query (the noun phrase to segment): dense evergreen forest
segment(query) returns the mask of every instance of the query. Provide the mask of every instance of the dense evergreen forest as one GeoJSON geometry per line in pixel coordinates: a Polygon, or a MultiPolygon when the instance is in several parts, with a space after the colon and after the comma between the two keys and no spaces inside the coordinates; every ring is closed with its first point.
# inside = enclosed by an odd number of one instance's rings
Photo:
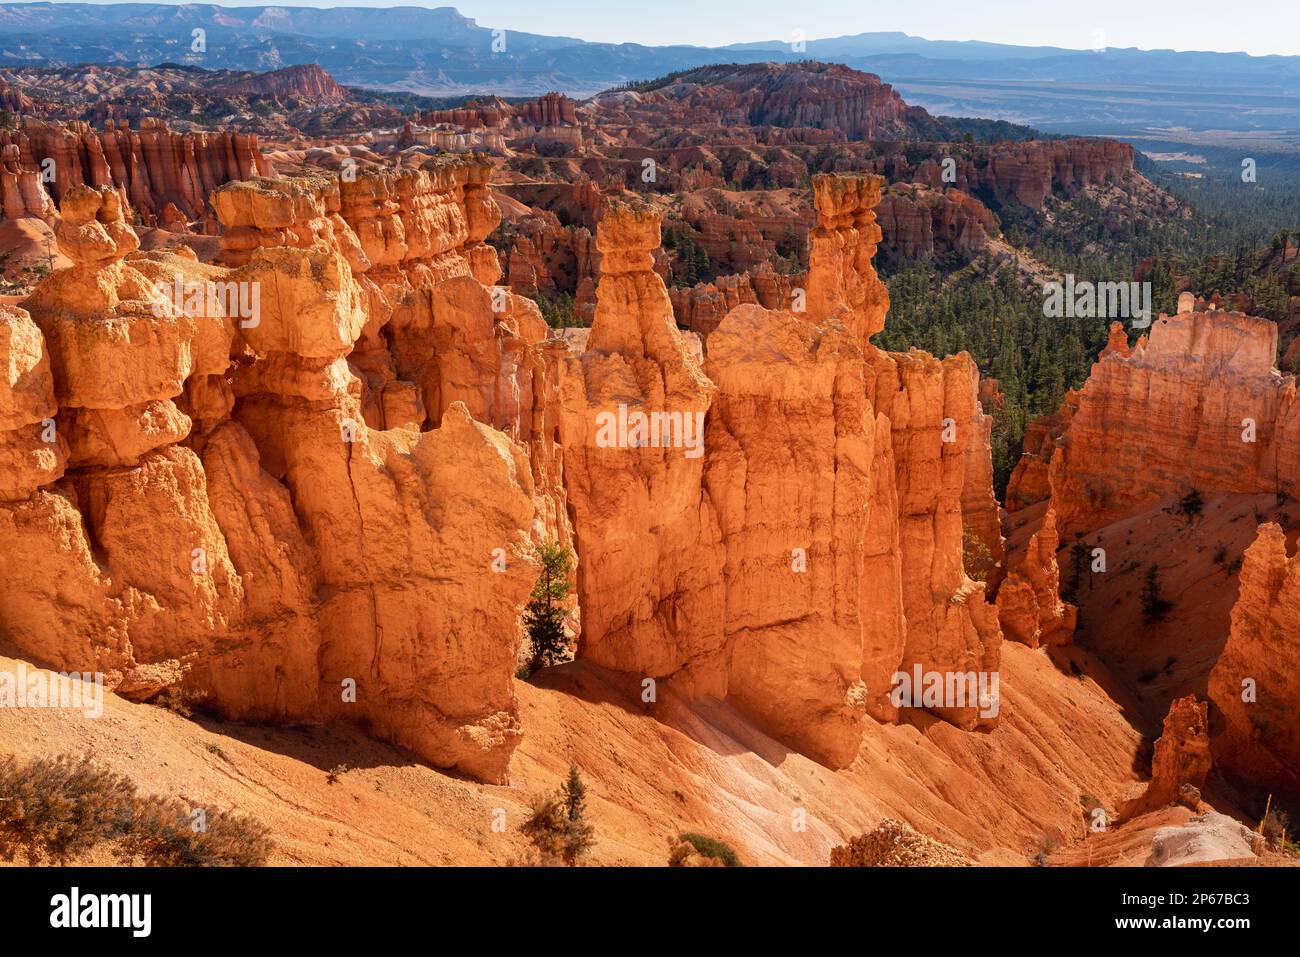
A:
{"type": "MultiPolygon", "coordinates": [[[[1212,161],[1194,165],[1199,176],[1182,175],[1182,164],[1139,163],[1150,178],[1180,201],[1155,216],[1086,195],[1051,201],[1046,217],[1021,207],[992,205],[1007,240],[1053,270],[1096,282],[1130,280],[1145,261],[1144,277],[1152,283],[1152,314],[1173,312],[1181,288],[1203,295],[1246,292],[1255,300],[1257,313],[1280,322],[1291,313],[1290,294],[1300,293],[1300,268],[1274,269],[1272,264],[1300,243],[1300,158],[1260,160],[1255,183],[1243,182],[1239,151],[1218,151],[1212,161]]],[[[985,375],[998,379],[1005,401],[992,411],[995,484],[1000,498],[1019,456],[1027,421],[1058,408],[1066,389],[1080,387],[1108,336],[1109,319],[1045,318],[1042,285],[1027,281],[1019,268],[998,265],[986,254],[971,259],[905,263],[883,273],[891,292],[891,309],[886,331],[874,338],[880,347],[896,351],[916,347],[940,356],[968,350],[985,375]]]]}

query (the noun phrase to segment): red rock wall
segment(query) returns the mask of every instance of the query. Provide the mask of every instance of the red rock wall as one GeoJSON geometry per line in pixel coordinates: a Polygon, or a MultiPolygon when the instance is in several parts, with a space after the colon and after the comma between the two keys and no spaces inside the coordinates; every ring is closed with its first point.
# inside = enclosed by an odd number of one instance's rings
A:
{"type": "Polygon", "coordinates": [[[1300,659],[1294,639],[1300,622],[1300,559],[1288,553],[1286,536],[1278,524],[1261,524],[1256,541],[1246,550],[1239,580],[1239,595],[1232,611],[1230,636],[1209,678],[1213,761],[1255,789],[1292,801],[1300,799],[1300,738],[1295,719],[1300,703],[1300,659]]]}
{"type": "MultiPolygon", "coordinates": [[[[29,120],[22,130],[0,131],[0,144],[5,147],[7,169],[13,160],[11,147],[17,147],[17,168],[41,176],[45,159],[53,160],[54,179],[46,185],[56,203],[75,185],[112,186],[145,223],[156,223],[169,205],[174,206],[190,221],[212,216],[208,200],[212,191],[228,181],[271,173],[270,163],[261,156],[255,135],[226,133],[174,133],[159,121],[144,120],[135,132],[122,125],[108,124],[103,132],[96,132],[83,122],[60,124],[29,120]]],[[[23,209],[37,209],[40,204],[26,201],[23,209]]]]}
{"type": "Polygon", "coordinates": [[[234,267],[206,266],[185,254],[140,253],[115,189],[74,186],[64,196],[59,246],[77,265],[49,276],[19,310],[5,313],[0,339],[20,377],[0,384],[0,454],[19,479],[0,488],[0,583],[40,578],[0,611],[6,651],[61,669],[108,672],[110,687],[144,699],[175,683],[224,716],[268,720],[352,720],[438,764],[502,782],[520,732],[512,681],[519,647],[518,612],[536,576],[532,541],[568,537],[542,353],[543,325],[531,305],[505,293],[500,311],[476,274],[493,280],[500,270],[482,239],[497,223],[484,164],[471,162],[359,177],[356,183],[254,180],[232,184],[216,194],[234,267]],[[256,323],[209,303],[186,315],[162,296],[179,275],[186,283],[233,282],[261,290],[256,323]],[[44,418],[56,425],[46,442],[44,418]]]}
{"type": "Polygon", "coordinates": [[[1133,171],[1133,148],[1116,140],[1075,138],[1062,140],[1003,143],[975,150],[971,156],[953,155],[955,177],[944,180],[944,166],[937,160],[922,162],[914,172],[914,180],[936,189],[952,187],[964,192],[987,191],[1000,203],[1014,202],[1036,209],[1041,209],[1047,197],[1057,190],[1071,196],[1084,188],[1118,181],[1133,171]]]}
{"type": "Polygon", "coordinates": [[[941,192],[914,188],[892,189],[883,195],[877,214],[883,233],[882,247],[897,259],[926,259],[952,252],[967,254],[976,253],[984,249],[989,238],[997,233],[997,224],[992,212],[975,199],[955,189],[941,192]]]}
{"type": "MultiPolygon", "coordinates": [[[[1109,347],[1099,359],[1082,389],[1066,404],[1074,407],[1054,445],[1049,470],[1051,497],[1062,536],[1103,526],[1140,505],[1191,491],[1294,491],[1300,456],[1300,427],[1295,414],[1295,382],[1275,370],[1277,326],[1266,320],[1220,311],[1190,311],[1154,320],[1149,336],[1127,352],[1109,347]]],[[[1022,488],[1037,480],[1022,473],[1014,485],[1019,502],[1033,496],[1022,488]]],[[[1044,448],[1030,451],[1041,462],[1044,448]]]]}
{"type": "MultiPolygon", "coordinates": [[[[1000,636],[995,611],[963,568],[963,505],[982,484],[992,506],[991,469],[972,472],[971,462],[989,455],[984,417],[975,399],[978,375],[965,354],[941,362],[923,354],[887,355],[866,343],[883,324],[888,295],[869,263],[880,234],[871,211],[881,195],[879,178],[846,176],[815,179],[819,224],[812,234],[808,308],[804,314],[740,303],[710,332],[702,370],[674,325],[668,294],[651,267],[660,224],[651,210],[614,209],[599,225],[597,241],[604,258],[595,323],[584,351],[565,360],[561,429],[575,537],[584,563],[578,584],[585,615],[580,655],[609,668],[671,682],[689,693],[723,697],[782,740],[834,768],[853,760],[867,715],[890,721],[899,715],[889,700],[893,673],[900,669],[997,671],[1000,636]],[[598,417],[621,404],[636,412],[705,412],[708,426],[698,458],[672,448],[602,444],[598,417]]],[[[965,728],[997,723],[978,706],[931,709],[965,728]]]]}

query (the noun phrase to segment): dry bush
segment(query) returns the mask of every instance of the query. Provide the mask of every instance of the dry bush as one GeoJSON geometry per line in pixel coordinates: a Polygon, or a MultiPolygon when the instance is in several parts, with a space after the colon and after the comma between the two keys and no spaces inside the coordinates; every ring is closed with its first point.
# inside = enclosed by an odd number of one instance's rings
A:
{"type": "Polygon", "coordinates": [[[190,810],[179,801],[169,798],[150,797],[136,800],[133,807],[132,825],[121,841],[118,849],[119,857],[138,858],[148,865],[193,867],[214,866],[258,866],[265,863],[271,847],[268,830],[255,820],[235,815],[207,813],[204,830],[195,830],[190,810]]]}
{"type": "Polygon", "coordinates": [[[110,844],[116,856],[127,861],[138,859],[151,866],[256,866],[264,863],[271,848],[268,829],[249,818],[207,811],[204,829],[196,832],[188,806],[173,798],[139,796],[130,779],[97,766],[89,757],[39,758],[22,765],[12,756],[0,760],[0,858],[11,860],[21,850],[32,864],[45,857],[59,863],[102,844],[110,844]]]}
{"type": "Polygon", "coordinates": [[[87,758],[78,759],[65,755],[52,758],[39,758],[22,765],[12,755],[0,761],[0,857],[11,861],[20,849],[33,864],[45,854],[57,863],[120,835],[129,823],[136,786],[128,779],[96,766],[87,758]]]}
{"type": "Polygon", "coordinates": [[[1293,845],[1289,837],[1290,822],[1286,813],[1279,808],[1273,807],[1268,812],[1261,824],[1261,832],[1271,849],[1282,851],[1293,845]]]}
{"type": "Polygon", "coordinates": [[[569,776],[565,784],[554,794],[533,797],[531,816],[520,829],[533,843],[541,864],[549,864],[557,860],[573,867],[580,858],[586,855],[595,842],[594,829],[585,819],[585,788],[576,765],[571,765],[569,776]]]}
{"type": "Polygon", "coordinates": [[[530,817],[521,827],[522,832],[533,844],[537,857],[535,861],[530,858],[529,863],[534,866],[553,866],[561,862],[564,848],[565,809],[562,797],[557,794],[533,797],[530,817]]]}

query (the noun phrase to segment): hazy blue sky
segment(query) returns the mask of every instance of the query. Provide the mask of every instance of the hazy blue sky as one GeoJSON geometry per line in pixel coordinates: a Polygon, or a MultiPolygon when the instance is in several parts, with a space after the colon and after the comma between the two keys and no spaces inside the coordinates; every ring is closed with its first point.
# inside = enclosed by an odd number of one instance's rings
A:
{"type": "MultiPolygon", "coordinates": [[[[786,39],[798,28],[810,39],[877,31],[900,31],[931,39],[978,40],[1084,49],[1093,47],[1094,31],[1103,31],[1107,46],[1300,55],[1300,0],[978,0],[541,0],[462,0],[450,3],[403,3],[398,0],[290,0],[282,6],[453,6],[485,26],[611,42],[720,44],[753,40],[786,39]]],[[[254,0],[229,0],[228,6],[264,5],[254,0]]]]}

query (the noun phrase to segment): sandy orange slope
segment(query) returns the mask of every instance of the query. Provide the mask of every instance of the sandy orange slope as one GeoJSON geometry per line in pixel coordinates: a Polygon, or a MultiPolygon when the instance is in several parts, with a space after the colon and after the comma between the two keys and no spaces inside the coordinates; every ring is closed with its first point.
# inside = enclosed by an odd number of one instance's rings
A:
{"type": "Polygon", "coordinates": [[[525,734],[507,786],[483,785],[445,773],[347,727],[267,728],[183,718],[164,709],[108,696],[103,717],[93,721],[70,711],[0,709],[0,751],[26,756],[85,752],[134,779],[142,790],[181,796],[198,807],[232,808],[260,819],[272,829],[277,846],[272,864],[500,864],[523,859],[528,846],[517,830],[532,794],[557,787],[572,760],[583,769],[598,839],[593,864],[663,864],[669,836],[682,829],[708,832],[731,842],[748,864],[826,864],[832,846],[893,816],[990,863],[1023,863],[1046,844],[1071,843],[1084,835],[1079,796],[1087,791],[1112,808],[1138,788],[1132,765],[1140,738],[1093,681],[1060,673],[1043,654],[1010,644],[1003,650],[1003,723],[991,733],[966,733],[935,719],[925,727],[868,725],[861,754],[849,768],[835,773],[786,749],[719,702],[686,703],[662,689],[653,715],[624,680],[580,663],[551,669],[534,684],[517,683],[525,734]],[[496,807],[506,809],[506,832],[491,829],[496,807]],[[341,763],[351,766],[330,785],[326,773],[341,763]],[[806,830],[795,830],[797,810],[805,810],[806,830]]]}

